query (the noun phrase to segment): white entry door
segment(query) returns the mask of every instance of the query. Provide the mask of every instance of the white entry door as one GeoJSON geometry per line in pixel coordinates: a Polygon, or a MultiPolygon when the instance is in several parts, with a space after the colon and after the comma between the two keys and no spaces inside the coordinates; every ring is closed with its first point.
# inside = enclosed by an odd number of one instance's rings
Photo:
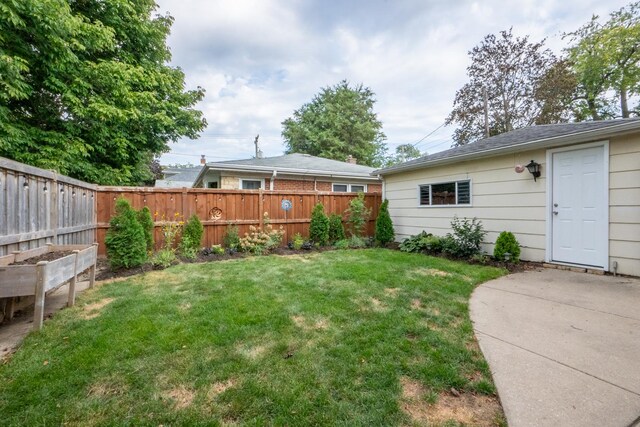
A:
{"type": "Polygon", "coordinates": [[[598,267],[605,267],[607,263],[608,245],[607,193],[608,182],[605,172],[604,159],[605,151],[603,145],[598,147],[556,152],[552,154],[552,195],[551,199],[552,239],[552,261],[598,267]]]}

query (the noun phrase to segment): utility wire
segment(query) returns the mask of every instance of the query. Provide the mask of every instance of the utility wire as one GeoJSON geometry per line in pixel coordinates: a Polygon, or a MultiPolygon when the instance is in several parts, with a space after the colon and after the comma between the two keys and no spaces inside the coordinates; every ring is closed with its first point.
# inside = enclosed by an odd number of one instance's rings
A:
{"type": "Polygon", "coordinates": [[[444,121],[443,123],[423,137],[419,140],[412,144],[415,147],[420,143],[430,136],[432,135],[446,124],[444,121]]]}

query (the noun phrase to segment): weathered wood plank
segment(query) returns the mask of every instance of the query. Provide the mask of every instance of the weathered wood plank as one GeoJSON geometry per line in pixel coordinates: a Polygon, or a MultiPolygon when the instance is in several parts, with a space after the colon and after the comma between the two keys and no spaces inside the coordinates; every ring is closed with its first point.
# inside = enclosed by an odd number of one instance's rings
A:
{"type": "Polygon", "coordinates": [[[44,254],[49,252],[49,246],[44,246],[16,253],[15,254],[15,260],[12,262],[20,262],[30,258],[36,257],[44,254]]]}
{"type": "Polygon", "coordinates": [[[19,266],[12,266],[0,267],[0,298],[8,297],[25,296],[34,295],[36,282],[36,267],[32,265],[23,265],[19,266]]]}
{"type": "Polygon", "coordinates": [[[45,267],[46,278],[44,284],[45,288],[45,292],[49,290],[57,287],[71,279],[75,276],[75,266],[76,254],[72,254],[47,263],[45,267]]]}

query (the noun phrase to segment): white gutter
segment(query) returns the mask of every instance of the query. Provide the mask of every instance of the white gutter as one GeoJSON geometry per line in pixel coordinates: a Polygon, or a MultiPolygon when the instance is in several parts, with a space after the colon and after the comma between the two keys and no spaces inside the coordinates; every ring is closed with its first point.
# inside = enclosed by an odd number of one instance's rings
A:
{"type": "Polygon", "coordinates": [[[614,135],[620,135],[626,132],[632,131],[640,128],[640,121],[634,121],[601,129],[592,130],[555,137],[542,139],[501,147],[492,148],[465,154],[454,155],[436,160],[420,162],[386,171],[382,169],[374,171],[379,176],[389,175],[421,169],[427,167],[431,167],[492,156],[497,153],[501,154],[509,154],[515,152],[528,150],[536,148],[550,148],[562,145],[567,145],[605,138],[614,135]]]}

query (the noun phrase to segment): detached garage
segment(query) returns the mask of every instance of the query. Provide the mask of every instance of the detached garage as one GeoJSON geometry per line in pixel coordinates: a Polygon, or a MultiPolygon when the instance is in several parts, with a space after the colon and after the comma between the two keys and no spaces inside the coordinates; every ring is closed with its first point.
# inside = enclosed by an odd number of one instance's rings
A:
{"type": "Polygon", "coordinates": [[[612,271],[622,274],[640,276],[640,119],[619,120],[534,126],[517,130],[377,171],[384,179],[383,194],[387,197],[398,240],[425,230],[439,236],[449,233],[452,216],[480,218],[487,233],[484,249],[491,254],[493,245],[500,231],[512,231],[522,246],[521,259],[612,271]]]}

